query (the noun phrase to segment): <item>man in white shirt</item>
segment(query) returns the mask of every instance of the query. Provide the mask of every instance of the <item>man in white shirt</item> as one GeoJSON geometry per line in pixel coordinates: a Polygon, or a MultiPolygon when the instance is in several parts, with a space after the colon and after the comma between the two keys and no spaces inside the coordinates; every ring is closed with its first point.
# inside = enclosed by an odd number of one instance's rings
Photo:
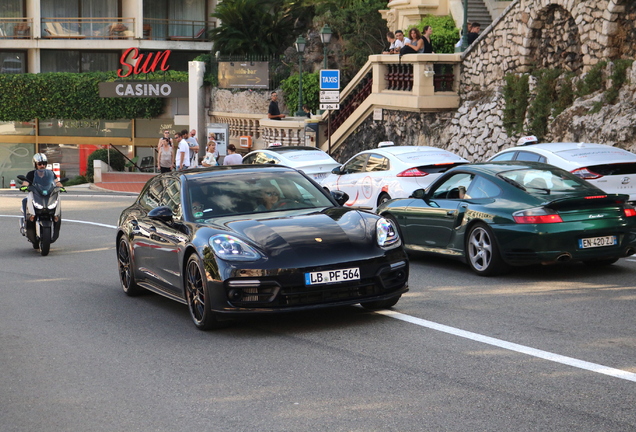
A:
{"type": "Polygon", "coordinates": [[[183,137],[181,132],[175,133],[175,141],[178,146],[176,158],[176,164],[177,170],[184,170],[190,168],[190,162],[189,153],[190,151],[188,143],[183,137]]]}
{"type": "Polygon", "coordinates": [[[404,37],[402,30],[397,30],[396,29],[395,34],[396,39],[394,43],[396,53],[399,53],[401,48],[412,41],[408,38],[404,37]]]}
{"type": "Polygon", "coordinates": [[[194,167],[198,165],[198,154],[199,146],[198,142],[196,138],[196,130],[192,128],[188,137],[186,129],[181,133],[185,133],[184,137],[188,143],[190,150],[189,157],[190,155],[190,166],[194,167]]]}

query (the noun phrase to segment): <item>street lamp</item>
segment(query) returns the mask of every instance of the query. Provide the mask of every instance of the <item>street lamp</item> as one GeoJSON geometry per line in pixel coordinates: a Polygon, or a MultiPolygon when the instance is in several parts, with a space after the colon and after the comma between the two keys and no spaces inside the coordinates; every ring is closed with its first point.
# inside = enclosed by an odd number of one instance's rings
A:
{"type": "Polygon", "coordinates": [[[461,47],[462,51],[465,51],[468,47],[468,0],[464,0],[463,3],[464,14],[463,21],[463,25],[462,40],[461,47]]]}
{"type": "Polygon", "coordinates": [[[295,44],[296,49],[299,54],[299,71],[298,110],[295,116],[306,116],[302,108],[303,103],[302,96],[302,65],[303,53],[305,49],[306,44],[306,40],[301,36],[299,36],[296,41],[295,44]]]}
{"type": "Polygon", "coordinates": [[[328,24],[325,24],[321,30],[320,33],[320,37],[323,45],[324,55],[324,65],[323,69],[327,69],[328,68],[327,59],[327,50],[328,50],[327,46],[330,42],[332,34],[331,28],[330,28],[328,24]]]}

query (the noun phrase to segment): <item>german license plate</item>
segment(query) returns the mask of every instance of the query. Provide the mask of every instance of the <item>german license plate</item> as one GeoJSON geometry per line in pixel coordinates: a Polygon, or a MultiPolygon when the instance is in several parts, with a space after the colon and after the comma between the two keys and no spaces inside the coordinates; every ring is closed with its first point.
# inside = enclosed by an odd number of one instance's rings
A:
{"type": "Polygon", "coordinates": [[[326,284],[327,283],[343,282],[360,279],[360,275],[359,268],[351,268],[347,269],[343,269],[315,272],[305,273],[305,281],[306,285],[326,284]]]}
{"type": "Polygon", "coordinates": [[[617,236],[603,236],[599,237],[587,238],[579,239],[579,248],[583,249],[584,248],[592,248],[599,247],[612,246],[617,244],[617,236]]]}

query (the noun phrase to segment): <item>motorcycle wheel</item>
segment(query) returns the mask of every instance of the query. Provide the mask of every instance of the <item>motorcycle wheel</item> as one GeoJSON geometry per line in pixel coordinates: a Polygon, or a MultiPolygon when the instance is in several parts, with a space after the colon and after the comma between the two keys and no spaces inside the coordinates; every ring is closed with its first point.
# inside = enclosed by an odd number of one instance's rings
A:
{"type": "Polygon", "coordinates": [[[49,252],[50,248],[51,238],[51,227],[41,227],[40,234],[40,251],[42,256],[47,256],[49,252]]]}

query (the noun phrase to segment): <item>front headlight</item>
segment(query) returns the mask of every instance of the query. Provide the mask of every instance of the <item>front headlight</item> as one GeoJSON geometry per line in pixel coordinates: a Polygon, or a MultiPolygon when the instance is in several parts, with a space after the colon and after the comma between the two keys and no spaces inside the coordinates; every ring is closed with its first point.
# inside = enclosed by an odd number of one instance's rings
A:
{"type": "Polygon", "coordinates": [[[34,208],[39,209],[43,209],[44,207],[43,205],[38,202],[37,203],[34,199],[32,202],[32,203],[34,207],[34,208]]]}
{"type": "Polygon", "coordinates": [[[398,246],[400,243],[400,239],[398,234],[397,229],[392,222],[384,218],[377,219],[376,226],[377,242],[379,246],[386,249],[398,246]]]}
{"type": "Polygon", "coordinates": [[[57,204],[58,204],[58,200],[55,200],[55,201],[48,205],[48,209],[52,209],[56,208],[57,204]]]}
{"type": "Polygon", "coordinates": [[[217,257],[230,261],[254,261],[262,257],[258,252],[243,241],[233,236],[224,234],[219,234],[209,238],[209,243],[217,257]]]}

